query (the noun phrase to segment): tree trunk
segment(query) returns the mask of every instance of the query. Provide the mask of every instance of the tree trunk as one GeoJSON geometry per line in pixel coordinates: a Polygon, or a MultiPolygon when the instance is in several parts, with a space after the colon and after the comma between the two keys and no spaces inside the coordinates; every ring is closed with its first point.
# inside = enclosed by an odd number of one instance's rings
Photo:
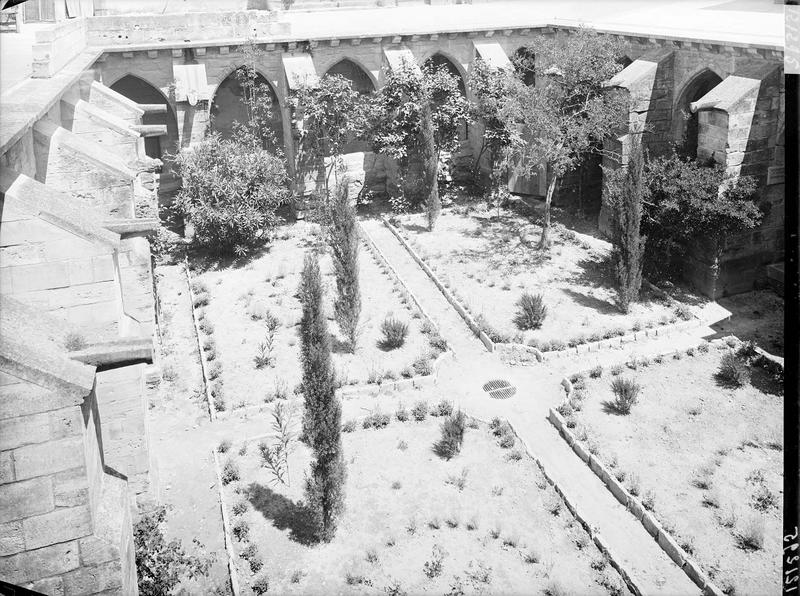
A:
{"type": "Polygon", "coordinates": [[[557,176],[553,176],[550,181],[547,190],[545,202],[544,222],[543,224],[542,233],[539,245],[539,248],[543,250],[549,248],[550,244],[549,236],[550,224],[550,215],[552,199],[555,187],[558,180],[557,176]]]}

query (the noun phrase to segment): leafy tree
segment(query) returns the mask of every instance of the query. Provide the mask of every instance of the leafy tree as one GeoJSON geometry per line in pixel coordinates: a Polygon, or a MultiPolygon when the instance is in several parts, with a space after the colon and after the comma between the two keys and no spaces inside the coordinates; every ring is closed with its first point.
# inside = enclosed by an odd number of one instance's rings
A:
{"type": "Polygon", "coordinates": [[[313,512],[318,540],[330,541],[335,534],[337,519],[344,508],[344,485],[346,473],[341,444],[341,406],[335,394],[335,377],[331,361],[331,346],[323,304],[323,292],[321,276],[316,255],[306,254],[300,287],[300,293],[303,310],[300,326],[305,411],[303,421],[304,438],[314,453],[310,473],[306,478],[305,491],[308,507],[313,512]]]}
{"type": "Polygon", "coordinates": [[[266,51],[259,48],[254,42],[250,41],[239,48],[244,56],[244,65],[235,71],[236,78],[242,88],[243,94],[241,100],[246,109],[247,120],[243,122],[234,122],[233,126],[234,136],[241,140],[245,138],[248,143],[260,144],[262,149],[267,149],[282,156],[282,149],[272,127],[275,121],[274,115],[278,109],[272,102],[273,94],[268,84],[264,82],[257,70],[256,65],[264,61],[266,51]]]}
{"type": "Polygon", "coordinates": [[[183,186],[176,199],[176,209],[195,226],[195,242],[222,254],[244,255],[253,247],[267,238],[267,232],[279,221],[275,210],[288,200],[287,178],[282,160],[261,147],[260,142],[251,137],[222,140],[218,134],[212,134],[203,142],[189,149],[181,151],[176,160],[176,166],[183,180],[183,186]]]}
{"type": "Polygon", "coordinates": [[[330,179],[332,174],[336,177],[342,167],[342,155],[347,144],[355,139],[363,137],[367,129],[370,116],[370,104],[369,99],[357,91],[349,80],[340,75],[326,75],[317,82],[304,84],[291,93],[290,102],[302,122],[302,129],[296,145],[295,163],[298,176],[302,176],[310,168],[316,169],[320,174],[326,199],[330,197],[330,179]],[[332,158],[326,166],[324,158],[332,158]]]}
{"type": "Polygon", "coordinates": [[[514,75],[501,69],[493,68],[482,60],[477,58],[468,83],[475,101],[470,103],[470,118],[482,126],[481,146],[475,162],[475,173],[477,178],[483,156],[487,155],[489,168],[489,199],[495,201],[499,207],[501,189],[505,188],[508,182],[512,137],[506,121],[500,115],[508,93],[509,77],[514,75]]]}
{"type": "Polygon", "coordinates": [[[334,303],[334,313],[339,327],[348,340],[352,351],[355,350],[361,306],[359,279],[359,239],[356,216],[356,209],[348,194],[348,179],[345,177],[338,182],[333,196],[327,206],[326,224],[328,240],[331,249],[337,289],[337,293],[334,303]]]}
{"type": "Polygon", "coordinates": [[[649,160],[644,166],[644,188],[642,228],[648,239],[648,249],[645,254],[644,274],[655,279],[675,279],[681,274],[680,269],[693,243],[704,243],[718,260],[725,248],[725,240],[732,235],[759,226],[763,214],[754,201],[757,187],[755,178],[748,176],[726,179],[724,168],[718,165],[708,166],[674,154],[649,160]]]}
{"type": "Polygon", "coordinates": [[[510,160],[516,173],[522,176],[530,176],[544,166],[547,183],[544,217],[540,248],[549,247],[550,211],[554,190],[564,174],[579,166],[586,152],[597,151],[604,138],[619,129],[628,117],[622,94],[604,91],[602,85],[622,68],[615,59],[622,54],[621,45],[614,39],[586,29],[580,29],[564,37],[538,38],[528,46],[526,55],[535,56],[537,84],[529,86],[518,76],[509,87],[506,101],[500,112],[500,117],[512,135],[510,160]]]}
{"type": "Polygon", "coordinates": [[[613,212],[613,255],[618,287],[618,302],[621,310],[625,313],[629,311],[631,303],[638,299],[642,281],[642,270],[646,238],[642,237],[640,233],[644,187],[643,171],[644,161],[641,139],[641,130],[635,130],[630,132],[631,146],[620,194],[610,201],[613,212]]]}
{"type": "MultiPolygon", "coordinates": [[[[139,593],[143,596],[161,596],[171,594],[182,578],[193,579],[207,574],[214,557],[203,555],[187,554],[179,540],[166,541],[161,528],[166,518],[166,508],[160,505],[153,512],[144,514],[134,526],[134,543],[139,593]]],[[[194,538],[193,543],[201,550],[203,546],[194,538]]]]}
{"type": "Polygon", "coordinates": [[[408,64],[389,70],[385,84],[378,93],[373,123],[373,146],[375,151],[395,159],[399,165],[400,191],[410,206],[425,205],[428,213],[429,226],[433,226],[440,207],[437,184],[439,159],[442,152],[454,150],[458,144],[458,131],[468,117],[468,104],[459,89],[457,80],[443,67],[436,68],[430,67],[417,68],[408,64]]]}

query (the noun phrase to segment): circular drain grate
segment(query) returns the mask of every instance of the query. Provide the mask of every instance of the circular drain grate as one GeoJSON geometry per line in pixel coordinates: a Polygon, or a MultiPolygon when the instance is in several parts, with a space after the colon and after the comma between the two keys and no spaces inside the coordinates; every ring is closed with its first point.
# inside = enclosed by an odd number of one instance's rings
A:
{"type": "Polygon", "coordinates": [[[500,379],[496,379],[488,382],[483,385],[483,390],[488,393],[490,397],[497,399],[504,399],[509,398],[516,394],[516,388],[509,383],[508,381],[500,379]]]}

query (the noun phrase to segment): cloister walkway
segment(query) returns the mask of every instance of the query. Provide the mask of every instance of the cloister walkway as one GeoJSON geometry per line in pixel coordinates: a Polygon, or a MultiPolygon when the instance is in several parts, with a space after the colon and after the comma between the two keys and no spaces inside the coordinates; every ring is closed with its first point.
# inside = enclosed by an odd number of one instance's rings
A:
{"type": "MultiPolygon", "coordinates": [[[[496,416],[509,421],[532,454],[593,529],[599,532],[614,555],[643,594],[681,595],[699,594],[700,590],[662,550],[639,522],[621,505],[589,467],[575,454],[547,419],[549,408],[557,405],[564,396],[559,381],[567,374],[599,363],[606,366],[627,361],[631,355],[630,349],[593,353],[589,362],[586,355],[567,357],[523,367],[504,364],[496,354],[488,352],[436,286],[392,233],[379,220],[363,220],[362,226],[439,327],[442,335],[453,348],[456,357],[441,368],[437,382],[437,392],[474,416],[487,421],[496,416]],[[503,400],[492,399],[481,387],[490,379],[505,379],[517,388],[516,396],[503,400]]],[[[696,345],[703,336],[713,333],[708,327],[699,327],[675,335],[636,342],[636,354],[655,354],[696,345]]]]}

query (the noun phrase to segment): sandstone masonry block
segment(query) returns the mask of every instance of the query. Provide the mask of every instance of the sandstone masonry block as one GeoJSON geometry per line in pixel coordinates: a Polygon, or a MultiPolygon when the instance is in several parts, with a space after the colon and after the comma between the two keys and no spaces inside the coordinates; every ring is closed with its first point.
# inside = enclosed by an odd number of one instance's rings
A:
{"type": "Polygon", "coordinates": [[[61,542],[85,536],[92,532],[92,519],[88,504],[76,507],[62,508],[43,515],[26,518],[23,522],[23,529],[27,548],[37,548],[57,542],[61,542]]]}
{"type": "Polygon", "coordinates": [[[54,506],[52,480],[47,477],[13,483],[0,486],[0,522],[12,521],[53,510],[54,506]]]}
{"type": "Polygon", "coordinates": [[[659,533],[657,540],[658,544],[679,567],[683,566],[685,562],[685,555],[683,551],[672,537],[662,529],[659,533]]]}
{"type": "Polygon", "coordinates": [[[0,452],[0,485],[14,481],[15,478],[13,466],[13,459],[12,454],[9,450],[5,452],[0,452]]]}
{"type": "Polygon", "coordinates": [[[55,506],[60,507],[72,507],[84,504],[89,503],[89,498],[88,481],[85,467],[80,467],[53,475],[53,489],[55,506]]]}
{"type": "Polygon", "coordinates": [[[64,593],[63,579],[59,576],[55,577],[39,580],[28,585],[29,589],[51,596],[62,596],[64,593]]]}
{"type": "Polygon", "coordinates": [[[31,445],[14,450],[15,473],[18,479],[26,479],[62,471],[81,466],[84,462],[84,446],[81,436],[44,443],[37,445],[31,445]]]}
{"type": "Polygon", "coordinates": [[[79,565],[79,554],[77,542],[73,541],[54,545],[39,549],[29,551],[8,557],[0,559],[0,576],[6,581],[18,584],[27,581],[36,580],[67,572],[76,569],[79,565]]]}
{"type": "Polygon", "coordinates": [[[89,536],[79,541],[82,566],[92,566],[118,559],[120,555],[119,547],[95,536],[89,536]]]}
{"type": "Polygon", "coordinates": [[[47,413],[36,414],[0,420],[0,449],[7,450],[29,444],[42,443],[50,439],[50,419],[47,413]]]}
{"type": "Polygon", "coordinates": [[[121,564],[118,560],[97,566],[80,568],[64,575],[65,595],[75,595],[92,594],[122,587],[122,569],[121,564]]]}
{"type": "Polygon", "coordinates": [[[18,553],[25,550],[25,545],[22,527],[22,521],[16,521],[0,524],[0,556],[6,556],[18,553]]]}

